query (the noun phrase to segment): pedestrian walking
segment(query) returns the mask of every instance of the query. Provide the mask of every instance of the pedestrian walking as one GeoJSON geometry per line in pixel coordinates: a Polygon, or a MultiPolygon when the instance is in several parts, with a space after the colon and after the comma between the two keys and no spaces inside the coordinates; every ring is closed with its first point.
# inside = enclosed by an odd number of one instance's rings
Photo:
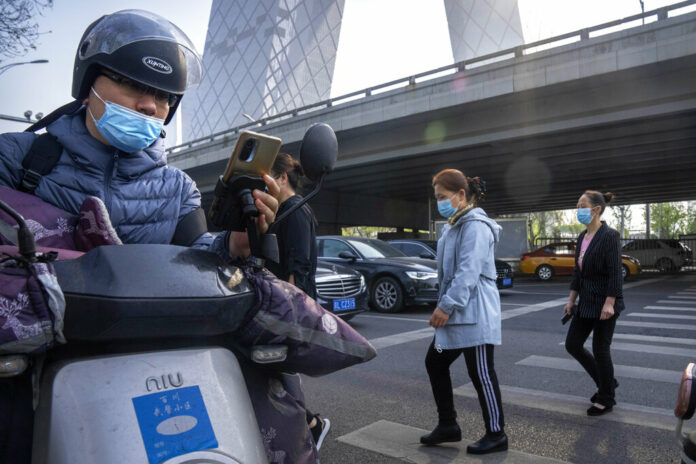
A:
{"type": "Polygon", "coordinates": [[[485,184],[480,178],[468,178],[459,170],[447,169],[437,173],[432,182],[440,214],[448,219],[437,247],[438,276],[440,292],[437,306],[430,319],[430,325],[435,328],[435,336],[427,351],[425,362],[438,412],[438,424],[432,432],[421,437],[421,444],[430,445],[461,440],[461,431],[456,421],[450,370],[450,366],[460,355],[464,355],[468,373],[477,392],[486,430],[485,436],[467,447],[467,453],[484,454],[506,450],[509,444],[504,429],[504,421],[500,390],[494,366],[494,345],[501,345],[501,317],[499,293],[496,284],[496,270],[494,260],[494,248],[499,239],[502,228],[477,206],[485,192],[485,184]]]}
{"type": "MultiPolygon", "coordinates": [[[[315,274],[317,265],[316,232],[317,221],[309,205],[305,204],[278,225],[271,225],[271,231],[277,235],[280,263],[267,261],[267,268],[278,277],[294,285],[311,297],[316,298],[315,274]]],[[[300,163],[285,153],[279,153],[271,170],[272,175],[280,187],[278,216],[282,214],[290,208],[302,201],[303,197],[296,193],[304,174],[300,163]]],[[[306,419],[318,450],[319,450],[331,426],[330,420],[312,412],[306,408],[306,419]]]]}
{"type": "Polygon", "coordinates": [[[614,377],[614,370],[611,358],[610,349],[617,318],[625,306],[622,291],[621,250],[619,233],[600,220],[602,213],[614,198],[614,194],[588,190],[580,198],[577,205],[577,220],[587,228],[578,236],[575,253],[575,266],[570,288],[569,300],[564,309],[564,314],[572,316],[565,343],[566,349],[582,366],[592,378],[599,389],[590,399],[593,404],[586,412],[591,416],[598,416],[610,412],[615,404],[615,393],[618,383],[614,377]],[[593,332],[592,353],[584,348],[584,343],[593,332]],[[575,305],[579,295],[579,303],[575,305]]]}

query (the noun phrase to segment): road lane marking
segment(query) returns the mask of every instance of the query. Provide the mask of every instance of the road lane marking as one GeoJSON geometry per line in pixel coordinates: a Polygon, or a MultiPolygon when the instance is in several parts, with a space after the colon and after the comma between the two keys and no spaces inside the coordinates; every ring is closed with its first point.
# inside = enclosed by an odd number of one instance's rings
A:
{"type": "Polygon", "coordinates": [[[372,315],[361,313],[356,317],[367,318],[386,319],[391,320],[395,320],[408,321],[425,323],[429,323],[429,318],[427,319],[411,318],[395,316],[384,316],[372,315]]]}
{"type": "Polygon", "coordinates": [[[659,336],[642,335],[636,334],[630,334],[616,333],[613,335],[613,339],[618,339],[638,341],[653,342],[665,343],[672,344],[681,344],[692,345],[696,346],[696,339],[692,338],[665,337],[659,336]]]}
{"type": "MultiPolygon", "coordinates": [[[[502,403],[566,414],[570,414],[587,418],[586,410],[589,404],[588,398],[565,394],[501,385],[502,403]]],[[[612,413],[587,420],[603,420],[672,431],[675,427],[676,420],[671,409],[664,409],[620,402],[613,408],[612,413]]],[[[472,383],[469,383],[455,389],[454,394],[476,399],[477,395],[472,383]]]]}
{"type": "Polygon", "coordinates": [[[696,320],[696,316],[679,314],[679,315],[664,314],[650,313],[637,313],[633,312],[626,315],[629,316],[654,318],[669,319],[692,320],[696,320]]]}
{"type": "MultiPolygon", "coordinates": [[[[615,364],[614,367],[615,376],[645,380],[664,382],[678,384],[681,382],[682,372],[651,368],[615,364]]],[[[515,363],[519,365],[586,373],[583,368],[574,358],[557,358],[544,356],[532,355],[515,363]]]]}
{"type": "Polygon", "coordinates": [[[680,296],[671,295],[666,298],[672,299],[689,300],[696,300],[696,296],[684,296],[678,295],[680,296]]]}
{"type": "Polygon", "coordinates": [[[659,310],[680,311],[696,311],[696,307],[685,307],[665,306],[646,306],[642,309],[651,310],[659,310]]]}
{"type": "Polygon", "coordinates": [[[673,356],[682,356],[692,358],[696,358],[696,350],[692,349],[684,348],[669,347],[653,345],[630,343],[615,342],[610,345],[612,350],[626,351],[653,354],[659,354],[673,356]]]}
{"type": "Polygon", "coordinates": [[[658,300],[657,303],[660,304],[694,304],[694,302],[690,301],[669,300],[668,300],[658,300]]]}
{"type": "Polygon", "coordinates": [[[419,441],[420,437],[430,431],[385,420],[380,420],[364,427],[337,438],[339,442],[401,460],[408,463],[455,464],[473,464],[486,462],[500,464],[569,464],[567,462],[526,453],[511,449],[504,453],[497,453],[489,459],[468,455],[465,447],[479,438],[463,437],[462,442],[450,443],[439,446],[422,446],[419,441]]]}
{"type": "Polygon", "coordinates": [[[377,349],[386,348],[392,346],[426,338],[432,338],[434,335],[434,329],[429,327],[428,328],[407,332],[400,333],[369,340],[376,350],[377,349]]]}
{"type": "Polygon", "coordinates": [[[682,324],[670,324],[662,323],[646,322],[624,321],[619,320],[616,324],[617,326],[636,327],[648,328],[661,329],[667,329],[690,330],[696,330],[696,325],[682,324]]]}

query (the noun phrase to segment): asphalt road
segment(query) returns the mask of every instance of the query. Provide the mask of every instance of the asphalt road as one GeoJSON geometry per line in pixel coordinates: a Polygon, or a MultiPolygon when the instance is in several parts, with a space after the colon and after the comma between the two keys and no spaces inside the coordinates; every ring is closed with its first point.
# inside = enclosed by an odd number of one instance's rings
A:
{"type": "MultiPolygon", "coordinates": [[[[501,291],[503,315],[503,345],[496,348],[496,368],[502,388],[506,430],[511,442],[508,455],[471,461],[462,450],[468,441],[480,438],[484,430],[478,402],[472,395],[463,359],[457,360],[452,367],[453,386],[459,387],[455,401],[465,442],[458,447],[421,448],[417,443],[418,429],[429,430],[436,424],[437,416],[424,364],[425,352],[433,336],[426,324],[433,307],[415,307],[394,315],[367,312],[351,321],[352,326],[378,346],[378,356],[370,362],[320,378],[303,378],[308,407],[331,419],[332,428],[320,452],[323,463],[376,463],[543,462],[542,457],[573,463],[679,463],[679,452],[674,435],[675,418],[671,415],[681,374],[688,362],[696,361],[696,273],[670,276],[648,275],[627,282],[625,293],[627,308],[619,319],[612,349],[612,355],[620,385],[617,391],[618,404],[614,411],[600,418],[587,417],[585,412],[595,388],[590,378],[566,352],[563,344],[567,327],[560,324],[563,302],[567,298],[569,280],[563,277],[545,284],[531,279],[518,279],[514,289],[501,291]]],[[[690,426],[696,430],[696,420],[690,426]]]]}

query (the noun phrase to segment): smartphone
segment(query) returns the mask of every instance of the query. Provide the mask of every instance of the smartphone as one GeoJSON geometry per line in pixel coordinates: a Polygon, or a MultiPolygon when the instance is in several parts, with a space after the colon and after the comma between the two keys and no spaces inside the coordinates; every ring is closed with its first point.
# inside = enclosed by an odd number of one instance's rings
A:
{"type": "Polygon", "coordinates": [[[577,305],[573,305],[573,306],[571,309],[571,314],[566,314],[562,317],[561,322],[564,325],[572,318],[575,313],[577,309],[577,305]]]}
{"type": "Polygon", "coordinates": [[[239,174],[246,174],[261,177],[266,174],[271,172],[272,167],[282,144],[281,138],[274,137],[250,131],[242,131],[237,141],[231,156],[228,161],[226,169],[223,175],[223,181],[227,182],[232,175],[239,174]]]}

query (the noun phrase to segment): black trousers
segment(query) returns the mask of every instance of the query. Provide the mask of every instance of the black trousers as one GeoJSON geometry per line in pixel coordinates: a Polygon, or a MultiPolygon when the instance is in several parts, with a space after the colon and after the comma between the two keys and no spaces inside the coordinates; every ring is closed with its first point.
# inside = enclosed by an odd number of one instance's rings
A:
{"type": "Polygon", "coordinates": [[[456,424],[456,412],[454,407],[452,383],[450,373],[451,365],[463,352],[469,376],[477,392],[487,433],[498,433],[503,431],[504,425],[504,419],[499,386],[497,377],[494,367],[494,346],[489,344],[460,349],[436,351],[433,340],[427,352],[425,362],[438,412],[440,425],[451,425],[456,424]]]}
{"type": "Polygon", "coordinates": [[[598,388],[597,402],[605,406],[611,406],[615,405],[614,378],[614,370],[610,351],[610,347],[618,315],[614,315],[611,319],[604,320],[573,317],[567,335],[565,344],[567,352],[576,359],[593,379],[598,388]],[[593,333],[592,353],[584,348],[584,344],[592,331],[593,333]]]}

